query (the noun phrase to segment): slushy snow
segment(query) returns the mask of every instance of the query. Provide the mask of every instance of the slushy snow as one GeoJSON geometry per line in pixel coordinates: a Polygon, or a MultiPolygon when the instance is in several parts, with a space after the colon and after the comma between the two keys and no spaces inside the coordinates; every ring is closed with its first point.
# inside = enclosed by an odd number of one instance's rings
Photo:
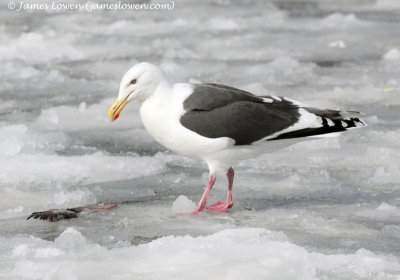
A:
{"type": "Polygon", "coordinates": [[[172,207],[172,211],[175,213],[190,213],[196,206],[196,205],[193,201],[189,199],[186,196],[182,195],[181,195],[173,202],[172,207]]]}
{"type": "MultiPolygon", "coordinates": [[[[85,12],[31,12],[10,10],[2,3],[0,26],[0,59],[2,66],[0,87],[0,279],[340,279],[400,279],[400,148],[400,67],[400,6],[397,0],[345,1],[252,1],[240,4],[233,1],[176,1],[174,10],[85,12]],[[146,132],[139,117],[138,104],[129,104],[115,123],[108,122],[107,110],[117,95],[120,79],[128,68],[143,60],[160,65],[170,79],[177,82],[216,82],[241,88],[259,95],[272,94],[286,96],[316,107],[361,111],[369,127],[345,133],[340,137],[300,143],[282,151],[241,162],[235,169],[234,206],[227,214],[202,213],[195,217],[177,216],[176,213],[191,211],[201,196],[208,177],[206,164],[173,154],[155,142],[146,132]],[[119,204],[113,211],[86,211],[77,218],[56,223],[25,219],[34,211],[82,206],[101,202],[119,204]]],[[[209,204],[226,198],[227,180],[222,173],[209,197],[209,204]]]]}
{"type": "Polygon", "coordinates": [[[259,228],[246,228],[222,230],[217,233],[206,236],[193,237],[189,236],[167,236],[143,245],[109,249],[89,242],[76,228],[70,227],[52,242],[32,237],[19,239],[19,245],[8,244],[5,249],[10,256],[9,263],[15,263],[14,267],[3,272],[1,276],[8,279],[20,277],[27,279],[120,279],[130,278],[151,279],[187,279],[189,274],[191,279],[304,279],[308,280],[315,279],[338,278],[343,274],[347,276],[343,279],[362,279],[370,276],[376,279],[393,279],[396,274],[400,272],[400,265],[396,258],[375,254],[365,249],[361,249],[351,254],[325,254],[312,252],[290,242],[284,234],[259,228]],[[391,271],[382,275],[383,270],[391,271]]]}

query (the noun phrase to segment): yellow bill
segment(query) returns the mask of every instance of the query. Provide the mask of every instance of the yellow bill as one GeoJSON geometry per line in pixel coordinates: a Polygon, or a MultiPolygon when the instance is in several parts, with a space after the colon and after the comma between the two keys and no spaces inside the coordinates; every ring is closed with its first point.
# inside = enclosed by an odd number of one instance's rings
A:
{"type": "Polygon", "coordinates": [[[127,97],[121,100],[117,100],[119,99],[117,98],[108,111],[108,115],[111,120],[114,121],[119,117],[120,113],[126,105],[127,103],[128,95],[127,97]]]}

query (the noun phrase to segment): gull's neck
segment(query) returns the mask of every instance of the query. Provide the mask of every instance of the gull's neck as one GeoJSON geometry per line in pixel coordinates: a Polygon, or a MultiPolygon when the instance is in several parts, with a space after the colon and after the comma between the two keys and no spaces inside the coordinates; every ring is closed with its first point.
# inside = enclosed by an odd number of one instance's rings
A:
{"type": "Polygon", "coordinates": [[[173,90],[173,86],[169,80],[167,78],[163,77],[164,78],[160,80],[154,92],[151,97],[159,99],[162,99],[169,96],[167,95],[173,90]]]}

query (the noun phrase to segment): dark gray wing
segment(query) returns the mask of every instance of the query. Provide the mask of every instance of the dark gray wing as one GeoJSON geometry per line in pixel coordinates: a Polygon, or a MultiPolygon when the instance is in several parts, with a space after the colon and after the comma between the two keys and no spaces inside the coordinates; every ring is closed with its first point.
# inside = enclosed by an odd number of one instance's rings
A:
{"type": "Polygon", "coordinates": [[[193,84],[194,89],[192,94],[184,101],[184,108],[186,111],[197,110],[210,111],[219,107],[222,107],[234,102],[242,101],[257,102],[262,102],[262,98],[245,91],[231,87],[223,85],[210,83],[206,83],[202,84],[193,84]]]}
{"type": "Polygon", "coordinates": [[[343,111],[314,108],[300,105],[283,97],[265,96],[256,96],[248,92],[219,84],[200,84],[194,86],[193,92],[183,103],[185,111],[180,120],[181,124],[185,127],[203,136],[210,138],[228,137],[235,140],[235,145],[249,145],[264,138],[269,141],[275,140],[313,136],[345,131],[353,128],[365,126],[364,122],[357,117],[360,113],[353,111],[343,111]],[[316,118],[306,119],[300,124],[301,114],[313,114],[316,118]]]}
{"type": "Polygon", "coordinates": [[[183,103],[185,111],[180,120],[183,126],[203,136],[210,138],[228,137],[235,140],[235,145],[247,145],[280,131],[298,122],[300,115],[298,106],[292,102],[281,98],[273,98],[269,96],[262,97],[256,96],[248,92],[222,85],[214,84],[200,84],[194,86],[193,92],[183,103]]]}
{"type": "Polygon", "coordinates": [[[27,219],[28,220],[31,218],[35,219],[46,220],[50,222],[55,222],[66,219],[77,218],[79,213],[83,211],[83,207],[76,207],[78,208],[58,209],[52,209],[44,211],[37,212],[33,212],[27,219]]]}

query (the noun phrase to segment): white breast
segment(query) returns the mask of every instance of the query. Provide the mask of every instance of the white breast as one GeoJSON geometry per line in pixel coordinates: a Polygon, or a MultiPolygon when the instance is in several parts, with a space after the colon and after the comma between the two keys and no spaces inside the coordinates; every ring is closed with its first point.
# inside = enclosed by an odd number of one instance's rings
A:
{"type": "Polygon", "coordinates": [[[180,122],[180,118],[184,112],[183,106],[183,102],[192,91],[192,86],[189,84],[175,84],[172,89],[167,92],[157,92],[143,102],[140,111],[141,118],[147,131],[154,137],[156,141],[173,151],[188,157],[195,158],[206,159],[215,152],[220,151],[232,145],[232,139],[226,137],[213,139],[202,136],[182,126],[180,122]]]}

